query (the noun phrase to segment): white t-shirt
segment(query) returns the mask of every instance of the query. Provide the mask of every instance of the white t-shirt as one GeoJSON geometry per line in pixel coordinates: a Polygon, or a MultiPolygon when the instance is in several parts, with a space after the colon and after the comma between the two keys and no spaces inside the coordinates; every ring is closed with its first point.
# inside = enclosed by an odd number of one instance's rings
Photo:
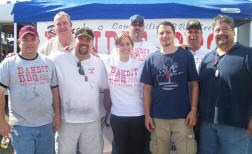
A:
{"type": "Polygon", "coordinates": [[[55,63],[59,85],[60,94],[61,100],[62,113],[61,113],[63,121],[70,123],[83,123],[97,121],[100,116],[99,111],[99,89],[108,89],[107,76],[106,70],[104,64],[101,59],[91,55],[89,59],[81,61],[81,63],[85,73],[85,75],[79,75],[79,67],[77,67],[77,62],[79,61],[75,55],[74,51],[65,53],[58,52],[50,56],[55,63]]]}
{"type": "MultiPolygon", "coordinates": [[[[45,42],[39,49],[38,53],[39,53],[49,56],[49,55],[58,51],[60,51],[64,48],[60,42],[58,36],[55,37],[45,42]]],[[[72,35],[72,40],[70,44],[70,46],[73,46],[74,42],[74,35],[72,35]]]]}
{"type": "Polygon", "coordinates": [[[152,43],[144,41],[140,41],[142,42],[134,42],[134,49],[131,55],[131,58],[133,58],[137,60],[137,61],[144,62],[146,58],[147,58],[149,54],[155,52],[157,50],[157,46],[156,48],[152,43]]]}
{"type": "Polygon", "coordinates": [[[105,64],[108,74],[108,80],[110,91],[111,98],[112,102],[111,113],[118,116],[139,116],[144,115],[144,110],[141,90],[140,90],[142,87],[139,83],[140,74],[141,70],[139,69],[141,64],[141,62],[137,61],[134,59],[130,58],[128,62],[121,62],[118,57],[118,55],[112,55],[110,56],[104,60],[105,64]]]}
{"type": "Polygon", "coordinates": [[[193,54],[195,61],[197,72],[199,72],[199,70],[200,64],[205,55],[211,51],[207,49],[203,49],[202,47],[200,48],[199,49],[195,51],[191,51],[192,55],[193,54]]]}

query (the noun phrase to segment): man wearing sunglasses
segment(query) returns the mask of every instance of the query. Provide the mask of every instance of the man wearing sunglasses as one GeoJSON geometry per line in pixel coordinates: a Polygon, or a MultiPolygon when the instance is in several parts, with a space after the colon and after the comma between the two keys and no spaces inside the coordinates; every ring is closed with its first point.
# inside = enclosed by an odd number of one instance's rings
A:
{"type": "Polygon", "coordinates": [[[59,142],[58,149],[60,154],[71,154],[76,153],[77,142],[79,145],[79,152],[84,153],[101,154],[103,149],[103,141],[102,137],[99,110],[99,89],[108,89],[107,81],[107,77],[104,64],[100,59],[91,54],[93,44],[94,35],[92,30],[88,28],[79,28],[75,34],[74,47],[73,51],[64,53],[58,52],[52,55],[52,58],[55,63],[58,77],[60,93],[62,105],[62,126],[59,132],[59,142]]]}
{"type": "Polygon", "coordinates": [[[129,34],[134,43],[134,48],[132,53],[133,53],[131,57],[134,58],[139,61],[143,62],[149,54],[157,50],[157,48],[150,42],[149,42],[143,38],[145,29],[144,24],[144,18],[140,15],[137,14],[130,17],[129,34]]]}

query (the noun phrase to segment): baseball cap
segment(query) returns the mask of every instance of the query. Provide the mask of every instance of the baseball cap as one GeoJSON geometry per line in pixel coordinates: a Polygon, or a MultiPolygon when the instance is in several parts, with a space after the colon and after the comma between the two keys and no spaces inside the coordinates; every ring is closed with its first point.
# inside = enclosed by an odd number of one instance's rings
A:
{"type": "Polygon", "coordinates": [[[192,27],[194,27],[202,31],[202,28],[200,22],[197,20],[190,20],[187,24],[186,26],[186,30],[192,27]]]}
{"type": "Polygon", "coordinates": [[[35,27],[30,25],[25,25],[27,26],[23,26],[19,31],[19,38],[22,38],[24,35],[29,33],[34,35],[38,37],[38,33],[35,27]]]}
{"type": "Polygon", "coordinates": [[[130,24],[133,24],[136,20],[140,21],[141,24],[144,24],[144,18],[140,15],[136,14],[130,17],[130,24]]]}
{"type": "Polygon", "coordinates": [[[86,27],[82,28],[80,28],[76,30],[75,34],[75,38],[78,38],[80,36],[85,35],[89,37],[89,38],[93,40],[94,39],[94,35],[92,30],[90,28],[86,27]]]}

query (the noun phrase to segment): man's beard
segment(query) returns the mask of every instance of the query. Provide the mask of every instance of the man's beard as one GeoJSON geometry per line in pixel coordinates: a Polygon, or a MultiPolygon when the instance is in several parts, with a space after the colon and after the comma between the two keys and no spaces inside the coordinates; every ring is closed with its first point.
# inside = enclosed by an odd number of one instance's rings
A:
{"type": "Polygon", "coordinates": [[[142,35],[140,31],[134,31],[134,36],[138,39],[142,37],[142,35]]]}
{"type": "Polygon", "coordinates": [[[223,35],[225,36],[221,36],[217,37],[217,43],[215,44],[220,45],[224,45],[229,43],[229,40],[227,35],[223,35]],[[223,43],[222,37],[225,37],[223,38],[225,39],[223,43]],[[221,41],[221,42],[220,43],[220,41],[221,41]]]}
{"type": "Polygon", "coordinates": [[[135,32],[135,37],[138,38],[139,38],[139,32],[135,32]]]}
{"type": "Polygon", "coordinates": [[[89,45],[79,45],[79,52],[81,55],[85,55],[89,53],[89,45]],[[80,48],[85,47],[86,47],[86,50],[83,49],[83,50],[80,48]]]}

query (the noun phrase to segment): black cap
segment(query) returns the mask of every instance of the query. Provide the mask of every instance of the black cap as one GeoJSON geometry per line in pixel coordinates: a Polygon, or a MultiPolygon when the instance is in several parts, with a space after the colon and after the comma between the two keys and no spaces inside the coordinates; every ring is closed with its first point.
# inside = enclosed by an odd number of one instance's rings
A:
{"type": "Polygon", "coordinates": [[[94,39],[94,35],[92,30],[90,28],[84,27],[85,28],[80,28],[76,30],[75,34],[75,38],[78,38],[80,36],[85,35],[89,37],[89,38],[93,40],[94,39]]]}
{"type": "Polygon", "coordinates": [[[187,30],[192,27],[194,27],[202,31],[202,28],[200,22],[197,20],[191,20],[187,23],[186,27],[186,31],[187,30]]]}

